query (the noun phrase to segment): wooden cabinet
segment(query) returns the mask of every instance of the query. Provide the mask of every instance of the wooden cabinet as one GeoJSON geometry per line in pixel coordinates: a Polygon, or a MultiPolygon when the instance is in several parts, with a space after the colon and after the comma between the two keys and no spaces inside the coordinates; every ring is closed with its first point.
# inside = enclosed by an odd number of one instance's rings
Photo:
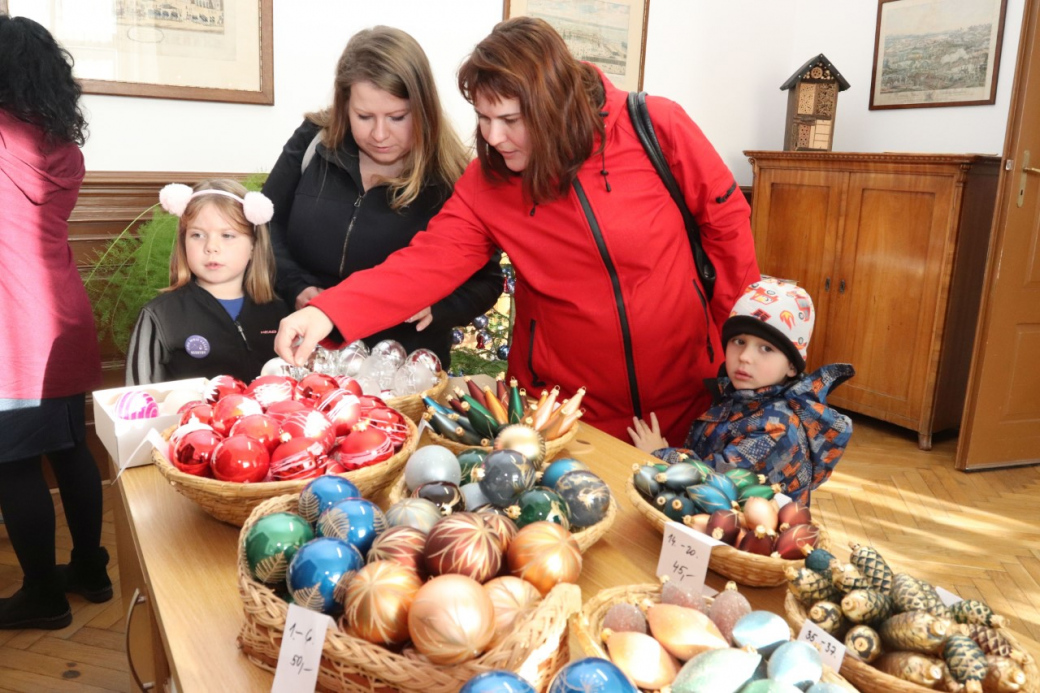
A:
{"type": "Polygon", "coordinates": [[[796,280],[813,296],[817,317],[807,363],[810,370],[826,363],[847,362],[855,366],[858,375],[835,391],[829,401],[837,407],[862,413],[917,431],[921,448],[930,449],[932,433],[960,425],[999,173],[999,156],[884,154],[747,151],[754,170],[752,225],[761,273],[796,280]]]}

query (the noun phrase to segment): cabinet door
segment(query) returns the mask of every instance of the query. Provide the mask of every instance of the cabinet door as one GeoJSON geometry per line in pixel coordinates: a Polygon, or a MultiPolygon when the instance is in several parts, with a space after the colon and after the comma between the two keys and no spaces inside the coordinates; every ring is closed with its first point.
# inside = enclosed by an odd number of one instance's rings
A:
{"type": "Polygon", "coordinates": [[[939,300],[946,254],[953,251],[949,242],[954,184],[952,172],[947,175],[920,175],[885,173],[850,173],[843,236],[836,275],[831,283],[829,323],[821,355],[828,362],[851,362],[858,374],[836,391],[830,402],[916,429],[932,403],[939,334],[945,317],[939,300]]]}
{"type": "MultiPolygon", "coordinates": [[[[755,183],[753,230],[758,262],[762,274],[794,280],[813,297],[816,314],[815,334],[825,334],[828,297],[826,278],[831,276],[840,229],[842,189],[848,174],[837,172],[762,168],[755,183]]],[[[810,347],[808,367],[813,368],[822,362],[822,357],[810,347]]]]}

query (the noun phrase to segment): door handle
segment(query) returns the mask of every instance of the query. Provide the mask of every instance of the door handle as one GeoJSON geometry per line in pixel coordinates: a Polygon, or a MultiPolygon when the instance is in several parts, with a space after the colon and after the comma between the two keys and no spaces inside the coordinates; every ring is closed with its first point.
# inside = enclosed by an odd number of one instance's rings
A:
{"type": "Polygon", "coordinates": [[[1023,172],[1028,173],[1040,174],[1040,168],[1032,167],[1023,167],[1023,172]]]}
{"type": "Polygon", "coordinates": [[[1040,174],[1040,168],[1030,166],[1030,151],[1026,149],[1023,153],[1023,162],[1019,182],[1019,188],[1016,203],[1019,208],[1023,207],[1026,188],[1027,186],[1027,176],[1029,173],[1040,174]]]}
{"type": "Polygon", "coordinates": [[[831,284],[831,279],[832,278],[829,277],[825,278],[824,288],[824,292],[829,292],[831,284]]]}
{"type": "Polygon", "coordinates": [[[839,294],[843,294],[845,292],[846,284],[845,280],[843,278],[839,283],[839,294]]]}

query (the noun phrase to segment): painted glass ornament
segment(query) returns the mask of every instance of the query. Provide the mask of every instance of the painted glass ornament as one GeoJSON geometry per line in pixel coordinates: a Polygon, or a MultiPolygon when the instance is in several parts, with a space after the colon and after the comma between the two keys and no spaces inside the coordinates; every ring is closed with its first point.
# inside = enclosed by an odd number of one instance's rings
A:
{"type": "Polygon", "coordinates": [[[159,416],[159,407],[154,397],[150,394],[142,390],[130,390],[120,395],[115,404],[114,409],[117,417],[126,420],[132,420],[154,418],[159,416]]]}
{"type": "Polygon", "coordinates": [[[247,565],[253,577],[261,582],[270,584],[284,582],[288,566],[300,547],[314,538],[314,533],[309,523],[302,517],[293,513],[282,512],[267,515],[258,519],[250,528],[246,535],[244,543],[247,565]]]}
{"type": "Polygon", "coordinates": [[[485,520],[484,516],[474,513],[462,512],[445,517],[432,528],[427,537],[425,548],[425,565],[428,575],[439,575],[451,573],[464,575],[482,583],[497,575],[501,567],[503,558],[499,536],[485,520]]]}
{"type": "Polygon", "coordinates": [[[484,584],[484,588],[491,600],[494,607],[495,627],[495,634],[492,641],[492,646],[498,643],[510,633],[517,618],[536,606],[541,601],[541,595],[533,585],[525,580],[512,576],[504,576],[490,580],[484,584]]]}
{"type": "Polygon", "coordinates": [[[457,485],[461,485],[461,468],[458,459],[452,451],[445,447],[437,445],[429,445],[420,448],[411,455],[406,463],[404,472],[406,485],[410,492],[424,484],[433,481],[447,481],[457,485]]]}
{"type": "Polygon", "coordinates": [[[556,490],[556,484],[563,475],[570,471],[583,470],[588,470],[588,466],[584,463],[578,460],[571,458],[558,458],[546,466],[542,471],[542,475],[539,483],[543,486],[556,490]]]}
{"type": "Polygon", "coordinates": [[[319,537],[301,546],[289,565],[286,582],[294,603],[305,608],[335,616],[341,612],[347,595],[347,586],[354,575],[364,564],[364,559],[356,548],[344,540],[332,537],[319,537]]]}
{"type": "Polygon", "coordinates": [[[383,340],[372,346],[369,357],[380,357],[385,359],[392,364],[394,369],[398,368],[403,364],[407,357],[407,352],[401,344],[394,340],[383,340]]]}
{"type": "Polygon", "coordinates": [[[569,531],[554,523],[542,521],[534,523],[520,529],[507,550],[507,561],[511,574],[531,582],[544,595],[548,593],[552,587],[561,582],[575,583],[580,575],[582,563],[582,556],[578,545],[569,531]]]}
{"type": "Polygon", "coordinates": [[[328,451],[335,441],[335,429],[331,421],[323,414],[314,409],[288,413],[282,420],[280,435],[283,441],[298,437],[309,438],[319,441],[324,451],[328,451]]]}
{"type": "Polygon", "coordinates": [[[324,373],[310,373],[300,379],[298,384],[295,398],[301,401],[312,405],[316,405],[324,395],[338,388],[338,384],[333,377],[324,373]]]}
{"type": "Polygon", "coordinates": [[[422,585],[422,580],[414,570],[393,561],[375,561],[366,565],[355,574],[349,585],[341,622],[347,632],[369,642],[388,645],[403,643],[409,638],[408,623],[408,613],[417,594],[422,585]]]}
{"type": "Polygon", "coordinates": [[[219,375],[209,380],[205,392],[205,401],[210,404],[214,404],[219,400],[230,394],[241,394],[245,392],[246,386],[242,381],[228,375],[219,375]]]}
{"type": "Polygon", "coordinates": [[[457,455],[461,471],[461,478],[460,485],[476,482],[476,479],[472,478],[472,471],[476,468],[482,465],[488,454],[486,450],[472,448],[462,452],[457,455]]]}
{"type": "Polygon", "coordinates": [[[361,494],[357,487],[348,479],[334,475],[323,475],[306,484],[298,499],[298,513],[310,523],[314,523],[323,512],[339,502],[351,498],[361,498],[361,494]]]}
{"type": "Polygon", "coordinates": [[[316,526],[317,536],[341,538],[358,549],[362,556],[366,554],[376,537],[387,529],[386,519],[381,509],[369,500],[362,498],[353,498],[338,502],[319,516],[316,526]]]}
{"type": "Polygon", "coordinates": [[[294,379],[285,375],[261,375],[250,383],[246,390],[245,394],[257,401],[265,410],[274,403],[293,399],[297,384],[294,379]]]}
{"type": "Polygon", "coordinates": [[[235,422],[230,431],[230,435],[242,434],[261,442],[267,449],[270,454],[281,442],[279,438],[280,422],[274,417],[264,414],[252,414],[241,418],[235,422]]]}
{"type": "Polygon", "coordinates": [[[332,424],[334,429],[334,435],[338,437],[348,435],[361,416],[361,404],[357,396],[337,386],[336,388],[324,393],[315,405],[315,409],[325,415],[332,424]]]}
{"type": "Polygon", "coordinates": [[[517,526],[521,528],[538,521],[547,521],[556,523],[565,529],[570,529],[570,520],[566,502],[556,492],[544,487],[535,487],[522,493],[514,506],[509,507],[509,515],[514,518],[517,526]]]}
{"type": "Polygon", "coordinates": [[[439,507],[431,501],[420,498],[405,498],[398,501],[389,507],[385,514],[387,522],[390,527],[403,526],[410,526],[420,531],[425,535],[441,519],[442,515],[439,507]]]}
{"type": "Polygon", "coordinates": [[[515,503],[521,493],[533,486],[535,477],[535,468],[531,461],[518,451],[511,450],[495,450],[487,456],[482,466],[474,471],[472,476],[476,478],[485,496],[493,503],[501,507],[506,507],[515,503]]]}
{"type": "Polygon", "coordinates": [[[427,534],[413,527],[405,526],[390,527],[390,528],[378,536],[371,545],[366,558],[368,562],[390,560],[410,568],[417,572],[421,577],[425,577],[425,550],[427,534]]]}
{"type": "Polygon", "coordinates": [[[313,439],[298,437],[282,443],[271,453],[270,474],[273,480],[283,481],[313,478],[324,474],[328,463],[328,459],[325,454],[321,443],[313,439]]]}
{"type": "Polygon", "coordinates": [[[213,413],[211,424],[217,432],[227,436],[235,423],[242,418],[249,415],[264,414],[263,409],[257,401],[243,394],[234,393],[226,396],[213,405],[213,413]]]}
{"type": "Polygon", "coordinates": [[[611,501],[611,493],[608,485],[593,472],[586,470],[573,470],[562,475],[555,486],[555,490],[566,504],[572,527],[577,528],[589,527],[598,523],[607,515],[611,501]]]}
{"type": "Polygon", "coordinates": [[[545,458],[546,451],[544,438],[531,426],[524,424],[512,424],[503,428],[497,433],[493,444],[494,450],[515,450],[519,452],[538,470],[545,458]]]}
{"type": "Polygon", "coordinates": [[[415,647],[431,661],[437,664],[458,664],[477,657],[487,648],[494,634],[494,609],[489,596],[478,582],[462,575],[448,574],[433,578],[420,589],[409,612],[409,630],[415,647]]]}
{"type": "Polygon", "coordinates": [[[460,689],[458,693],[536,693],[534,687],[518,675],[512,672],[504,670],[496,670],[482,673],[472,678],[460,689]]]}
{"type": "Polygon", "coordinates": [[[445,516],[466,510],[464,498],[458,486],[450,482],[442,481],[435,481],[421,485],[413,492],[412,497],[428,500],[438,507],[441,514],[445,516]]]}
{"type": "Polygon", "coordinates": [[[419,348],[410,353],[406,359],[405,363],[418,363],[423,365],[436,374],[441,372],[442,368],[442,364],[439,357],[431,350],[424,348],[419,348]]]}
{"type": "Polygon", "coordinates": [[[481,515],[486,523],[493,529],[499,538],[500,547],[504,555],[507,550],[509,545],[518,532],[518,528],[514,522],[507,516],[491,510],[501,510],[492,505],[477,508],[477,513],[481,515]]]}
{"type": "Polygon", "coordinates": [[[619,668],[610,661],[599,658],[586,658],[571,662],[558,671],[550,683],[547,693],[640,693],[619,668]]]}

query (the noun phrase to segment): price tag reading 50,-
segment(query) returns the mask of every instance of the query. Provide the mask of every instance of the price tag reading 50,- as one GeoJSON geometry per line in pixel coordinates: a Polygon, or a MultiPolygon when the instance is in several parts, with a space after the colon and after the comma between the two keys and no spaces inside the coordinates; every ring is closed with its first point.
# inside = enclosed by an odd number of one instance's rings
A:
{"type": "Polygon", "coordinates": [[[700,592],[704,584],[712,547],[721,543],[708,536],[676,522],[670,522],[665,525],[661,551],[657,571],[658,576],[665,575],[682,586],[700,592]]]}
{"type": "Polygon", "coordinates": [[[292,693],[300,691],[311,691],[315,690],[325,633],[332,619],[328,616],[290,603],[272,688],[272,693],[292,693]]]}
{"type": "Polygon", "coordinates": [[[826,632],[817,624],[806,619],[796,640],[807,643],[818,650],[825,665],[837,672],[840,668],[845,655],[846,648],[844,644],[826,632]]]}

